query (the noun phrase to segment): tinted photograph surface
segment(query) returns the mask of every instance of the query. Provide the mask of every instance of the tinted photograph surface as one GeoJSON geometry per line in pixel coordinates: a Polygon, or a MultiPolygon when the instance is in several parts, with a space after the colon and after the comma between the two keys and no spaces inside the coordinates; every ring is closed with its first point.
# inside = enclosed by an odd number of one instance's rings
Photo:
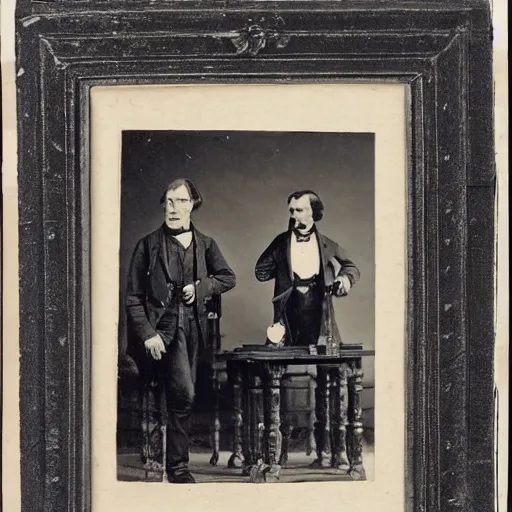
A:
{"type": "Polygon", "coordinates": [[[121,481],[188,483],[219,482],[288,482],[373,480],[374,448],[375,249],[374,224],[374,135],[370,133],[339,133],[210,131],[124,131],[122,136],[119,301],[117,450],[117,478],[121,481]]]}

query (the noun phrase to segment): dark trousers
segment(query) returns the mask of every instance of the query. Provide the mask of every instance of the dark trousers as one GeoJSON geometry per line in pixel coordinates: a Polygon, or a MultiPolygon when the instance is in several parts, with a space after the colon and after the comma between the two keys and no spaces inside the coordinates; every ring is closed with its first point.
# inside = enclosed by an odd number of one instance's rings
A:
{"type": "Polygon", "coordinates": [[[303,346],[316,345],[318,341],[320,330],[322,307],[322,290],[317,281],[306,281],[304,284],[309,290],[304,293],[294,288],[287,305],[287,316],[292,342],[294,346],[303,346]]]}
{"type": "MultiPolygon", "coordinates": [[[[166,467],[167,473],[175,473],[187,468],[189,460],[189,438],[190,422],[194,397],[198,356],[199,338],[198,326],[195,319],[180,314],[179,326],[173,338],[167,346],[167,352],[163,358],[164,374],[163,379],[165,390],[167,408],[166,467]]],[[[160,333],[165,337],[166,333],[160,333]]]]}

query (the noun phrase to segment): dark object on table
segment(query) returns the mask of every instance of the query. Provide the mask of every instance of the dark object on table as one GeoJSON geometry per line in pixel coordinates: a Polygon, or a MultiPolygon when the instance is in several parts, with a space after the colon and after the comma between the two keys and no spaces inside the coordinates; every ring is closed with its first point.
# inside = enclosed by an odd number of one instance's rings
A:
{"type": "Polygon", "coordinates": [[[273,352],[279,350],[282,354],[282,352],[302,354],[308,353],[308,347],[290,347],[282,346],[276,347],[272,345],[245,344],[244,344],[243,343],[242,347],[238,347],[233,350],[236,352],[254,351],[261,352],[273,352]]]}

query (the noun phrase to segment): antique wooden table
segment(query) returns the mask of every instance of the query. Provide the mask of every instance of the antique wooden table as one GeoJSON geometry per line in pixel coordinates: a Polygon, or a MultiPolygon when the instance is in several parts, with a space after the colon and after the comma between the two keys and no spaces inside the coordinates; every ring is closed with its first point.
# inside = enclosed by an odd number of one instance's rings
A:
{"type": "Polygon", "coordinates": [[[217,360],[227,362],[228,376],[233,389],[233,424],[234,428],[233,451],[228,466],[240,467],[243,473],[249,476],[251,482],[270,482],[278,480],[283,459],[280,409],[281,379],[289,365],[317,365],[317,386],[315,394],[315,411],[316,415],[315,436],[317,457],[312,465],[316,467],[335,467],[356,479],[366,479],[362,456],[362,443],[363,429],[361,399],[363,373],[362,368],[362,357],[375,355],[374,351],[364,350],[359,346],[351,345],[350,349],[341,349],[340,355],[311,355],[307,349],[283,348],[269,348],[261,346],[247,346],[217,355],[217,360]]]}

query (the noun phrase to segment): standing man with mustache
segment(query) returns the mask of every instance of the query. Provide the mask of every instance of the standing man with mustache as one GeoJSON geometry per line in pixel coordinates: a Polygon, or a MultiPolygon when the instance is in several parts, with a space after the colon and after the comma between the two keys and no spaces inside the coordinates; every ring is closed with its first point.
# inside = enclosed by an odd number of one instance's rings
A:
{"type": "MultiPolygon", "coordinates": [[[[290,346],[310,346],[339,347],[342,342],[334,316],[333,297],[346,296],[360,278],[360,271],[338,244],[319,232],[316,225],[323,217],[324,207],[318,195],[310,190],[301,190],[291,194],[287,200],[290,217],[288,231],[278,235],[258,259],[255,270],[256,278],[260,281],[275,280],[274,293],[274,323],[267,332],[268,343],[279,343],[290,346]]],[[[337,439],[339,455],[331,457],[327,455],[329,440],[329,415],[325,406],[327,396],[328,369],[321,365],[317,367],[317,386],[315,392],[315,435],[317,456],[312,467],[324,467],[337,466],[344,470],[349,466],[341,438],[337,439]]],[[[285,434],[286,446],[291,432],[289,423],[285,422],[285,434]]],[[[287,447],[281,452],[280,463],[286,462],[287,447]]]]}
{"type": "Polygon", "coordinates": [[[194,479],[189,470],[189,426],[195,390],[196,372],[199,352],[207,339],[207,305],[212,296],[222,294],[235,287],[235,275],[228,265],[215,241],[202,233],[191,223],[191,213],[202,205],[202,197],[192,181],[184,178],[172,182],[163,193],[160,201],[164,211],[164,222],[160,228],[141,239],[136,245],[132,258],[128,277],[127,296],[127,308],[128,330],[132,354],[138,363],[142,379],[151,388],[165,390],[167,415],[165,468],[170,483],[195,483],[194,479]]]}
{"type": "Polygon", "coordinates": [[[341,338],[334,317],[332,295],[339,298],[346,295],[360,278],[360,272],[339,245],[318,231],[316,223],[323,218],[324,206],[318,195],[309,189],[292,193],[287,200],[290,217],[288,231],[278,235],[258,259],[255,269],[256,278],[260,281],[275,280],[274,295],[274,324],[269,330],[269,342],[280,342],[284,333],[284,344],[297,346],[324,345],[330,340],[335,344],[341,344],[341,338]]]}

